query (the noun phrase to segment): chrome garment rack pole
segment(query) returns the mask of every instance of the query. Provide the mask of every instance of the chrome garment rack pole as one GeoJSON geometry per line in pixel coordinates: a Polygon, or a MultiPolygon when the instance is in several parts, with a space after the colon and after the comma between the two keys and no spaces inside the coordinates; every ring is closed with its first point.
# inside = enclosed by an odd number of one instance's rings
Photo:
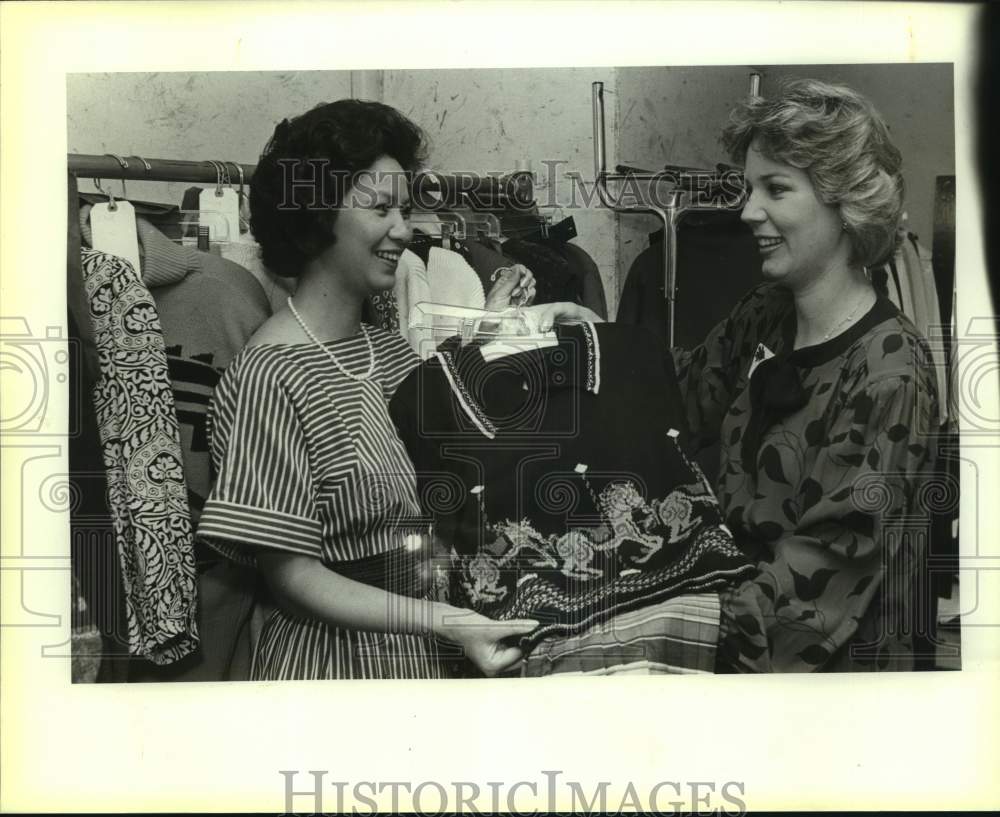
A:
{"type": "MultiPolygon", "coordinates": [[[[235,183],[242,169],[242,180],[248,184],[257,165],[215,160],[197,161],[147,158],[135,156],[68,154],[68,171],[79,177],[112,180],[132,180],[218,183],[220,165],[235,183]]],[[[517,172],[498,178],[490,175],[433,173],[425,172],[417,175],[414,183],[420,188],[419,192],[434,192],[449,195],[460,193],[472,196],[480,196],[494,205],[527,201],[534,197],[529,173],[517,172]]]]}
{"type": "MultiPolygon", "coordinates": [[[[664,295],[667,307],[667,336],[669,345],[673,345],[675,317],[677,249],[677,225],[687,212],[729,208],[694,201],[685,190],[669,190],[666,196],[656,195],[657,202],[663,200],[664,206],[649,202],[623,204],[614,200],[608,190],[608,182],[619,182],[627,180],[647,182],[651,186],[667,182],[663,174],[653,173],[607,173],[605,138],[604,82],[592,82],[593,135],[596,190],[602,204],[615,212],[643,212],[656,214],[663,223],[664,231],[663,256],[664,278],[664,295]]],[[[760,96],[761,75],[753,72],[750,76],[750,97],[760,96]]]]}
{"type": "Polygon", "coordinates": [[[163,159],[152,159],[135,156],[122,156],[120,161],[116,155],[68,154],[68,171],[79,177],[112,180],[136,180],[216,183],[220,177],[217,165],[222,165],[235,183],[241,168],[244,182],[249,182],[256,166],[228,161],[194,161],[163,159]]]}
{"type": "Polygon", "coordinates": [[[673,345],[674,340],[676,273],[676,226],[682,214],[692,208],[684,191],[669,191],[669,200],[661,207],[649,202],[624,205],[620,202],[614,201],[607,188],[607,183],[627,180],[644,181],[654,184],[665,182],[662,174],[631,173],[627,174],[608,173],[606,165],[604,97],[604,82],[593,82],[592,87],[592,97],[596,187],[602,204],[615,212],[643,212],[656,214],[663,223],[664,231],[663,255],[664,273],[664,294],[667,305],[667,336],[669,345],[673,345]]]}

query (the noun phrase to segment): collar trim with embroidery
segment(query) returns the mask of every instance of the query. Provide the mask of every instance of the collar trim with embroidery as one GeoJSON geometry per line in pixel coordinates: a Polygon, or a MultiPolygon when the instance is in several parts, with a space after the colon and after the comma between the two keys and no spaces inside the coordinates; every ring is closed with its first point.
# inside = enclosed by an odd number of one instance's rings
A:
{"type": "MultiPolygon", "coordinates": [[[[497,427],[469,391],[464,382],[452,351],[435,351],[434,356],[439,361],[448,383],[459,405],[480,432],[489,439],[496,439],[497,427]]],[[[590,322],[579,323],[586,347],[585,389],[595,395],[599,393],[601,378],[601,361],[599,337],[594,324],[590,322]]]]}
{"type": "Polygon", "coordinates": [[[599,393],[600,383],[600,347],[595,327],[592,322],[586,322],[582,324],[583,334],[587,347],[587,363],[586,388],[595,395],[599,393]]]}
{"type": "Polygon", "coordinates": [[[485,413],[472,398],[460,376],[451,353],[447,352],[435,352],[435,356],[440,363],[448,383],[460,406],[473,423],[483,435],[492,440],[496,435],[496,428],[485,413]]]}

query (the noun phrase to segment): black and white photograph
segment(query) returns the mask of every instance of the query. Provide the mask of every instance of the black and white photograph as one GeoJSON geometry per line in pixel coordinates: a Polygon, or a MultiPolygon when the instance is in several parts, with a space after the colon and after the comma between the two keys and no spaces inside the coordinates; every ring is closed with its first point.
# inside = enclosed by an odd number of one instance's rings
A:
{"type": "Polygon", "coordinates": [[[743,672],[870,671],[959,668],[956,611],[959,472],[942,448],[958,431],[949,421],[948,333],[954,297],[954,127],[951,64],[840,65],[68,75],[67,98],[74,242],[69,303],[86,308],[73,323],[99,363],[79,393],[93,436],[75,441],[100,455],[79,463],[107,504],[103,538],[91,507],[74,535],[81,608],[102,611],[100,657],[78,656],[79,680],[277,680],[743,672]],[[261,100],[251,118],[225,104],[248,96],[261,100]]]}
{"type": "Polygon", "coordinates": [[[158,782],[138,773],[120,791],[80,774],[43,809],[318,811],[622,811],[743,813],[754,807],[862,808],[987,803],[996,793],[952,780],[996,750],[975,731],[998,713],[981,691],[995,683],[998,658],[992,485],[997,475],[997,326],[984,261],[972,60],[960,47],[978,9],[896,3],[702,3],[746,23],[747,42],[709,33],[720,19],[684,4],[652,3],[616,18],[602,4],[549,3],[500,32],[504,5],[395,3],[365,12],[351,5],[165,4],[182,16],[158,18],[153,4],[84,4],[103,14],[90,39],[66,17],[46,29],[3,9],[28,34],[74,45],[39,78],[49,97],[24,84],[3,135],[18,156],[30,155],[30,117],[45,109],[44,161],[4,163],[42,229],[28,234],[4,191],[4,289],[19,295],[3,308],[4,626],[20,669],[5,706],[30,694],[33,661],[59,695],[15,762],[19,808],[40,779],[29,758],[62,739],[156,766],[158,782]],[[800,34],[857,30],[856,53],[800,34]],[[41,290],[22,296],[21,260],[35,252],[41,290]],[[218,52],[206,51],[200,21],[219,19],[218,52]],[[212,783],[198,770],[221,758],[212,783]]]}

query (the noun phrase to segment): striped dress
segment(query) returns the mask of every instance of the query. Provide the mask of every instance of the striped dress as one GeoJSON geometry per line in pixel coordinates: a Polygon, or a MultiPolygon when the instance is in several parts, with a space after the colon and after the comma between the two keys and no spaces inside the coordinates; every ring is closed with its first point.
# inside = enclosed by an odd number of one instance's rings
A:
{"type": "MultiPolygon", "coordinates": [[[[369,328],[377,359],[374,375],[364,382],[346,377],[316,344],[267,344],[245,348],[225,371],[215,391],[209,413],[210,446],[216,478],[198,527],[198,537],[226,556],[243,564],[254,564],[256,549],[267,548],[316,558],[316,568],[337,570],[339,564],[398,550],[406,534],[422,527],[413,468],[389,417],[386,404],[399,383],[419,360],[400,335],[369,328]]],[[[255,649],[250,677],[254,680],[439,677],[443,673],[434,642],[420,637],[351,631],[278,611],[268,618],[255,649]]],[[[350,372],[365,372],[369,361],[368,347],[362,334],[324,344],[350,372]]]]}

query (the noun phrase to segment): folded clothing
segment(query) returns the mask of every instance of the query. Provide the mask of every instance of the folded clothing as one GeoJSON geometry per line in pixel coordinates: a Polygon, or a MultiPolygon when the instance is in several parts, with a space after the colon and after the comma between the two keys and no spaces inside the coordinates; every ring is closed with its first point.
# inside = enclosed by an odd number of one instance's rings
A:
{"type": "Polygon", "coordinates": [[[578,633],[614,615],[686,593],[718,589],[752,575],[753,567],[734,544],[710,487],[682,450],[683,415],[673,371],[655,337],[642,329],[614,324],[558,326],[556,345],[488,360],[485,346],[461,346],[452,338],[402,382],[390,402],[390,413],[417,471],[418,494],[426,514],[434,519],[436,537],[454,547],[448,573],[451,602],[497,619],[534,618],[541,624],[521,642],[527,650],[547,635],[578,633]]]}

